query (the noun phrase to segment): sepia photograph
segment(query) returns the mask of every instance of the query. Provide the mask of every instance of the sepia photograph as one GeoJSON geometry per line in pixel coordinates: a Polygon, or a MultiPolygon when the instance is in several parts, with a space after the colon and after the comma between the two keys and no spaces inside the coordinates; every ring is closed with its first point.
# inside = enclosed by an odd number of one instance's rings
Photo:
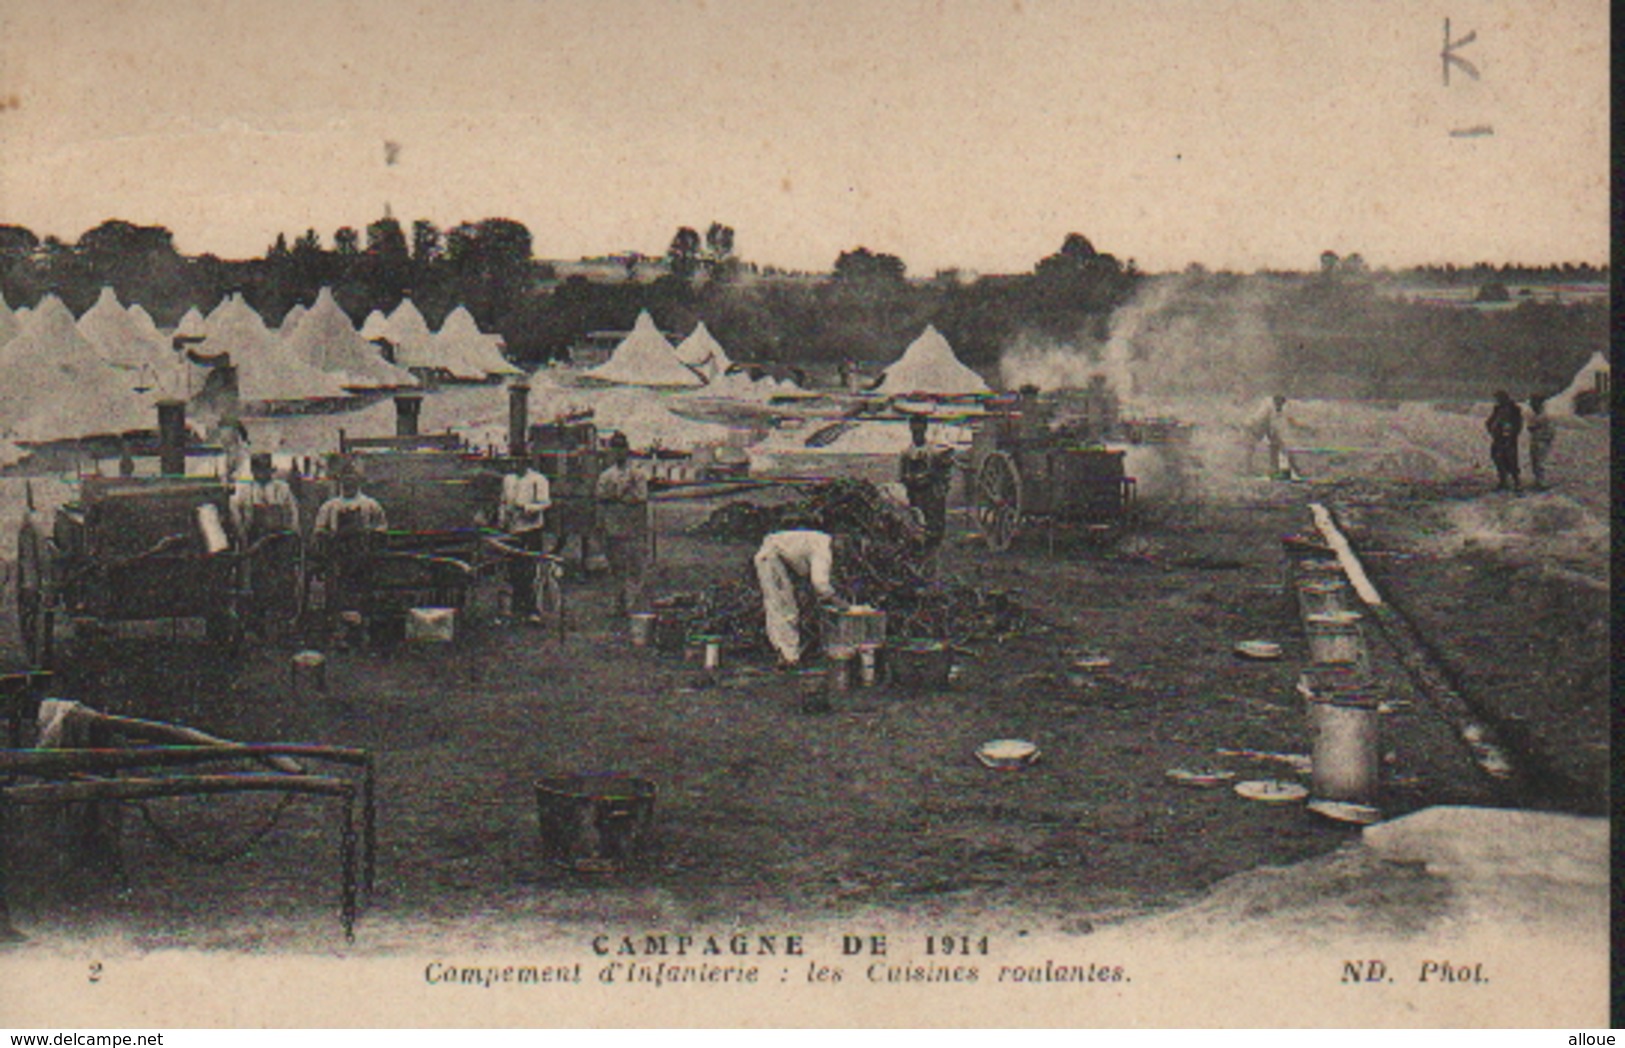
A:
{"type": "Polygon", "coordinates": [[[1605,1028],[1610,1024],[1611,524],[1610,12],[1603,0],[1238,0],[0,0],[0,888],[0,1026],[18,1030],[216,1028],[1605,1028]]]}

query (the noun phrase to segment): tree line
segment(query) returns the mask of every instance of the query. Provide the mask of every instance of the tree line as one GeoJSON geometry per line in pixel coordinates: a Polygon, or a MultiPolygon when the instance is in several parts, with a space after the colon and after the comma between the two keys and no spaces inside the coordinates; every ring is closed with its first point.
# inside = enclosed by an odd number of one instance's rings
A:
{"type": "Polygon", "coordinates": [[[532,234],[522,223],[501,217],[465,222],[444,230],[424,219],[405,225],[388,215],[360,229],[343,226],[325,243],[317,230],[278,235],[261,257],[241,260],[179,254],[168,229],[110,219],[70,244],[17,226],[0,226],[0,292],[13,307],[31,306],[47,293],[59,296],[76,314],[88,309],[104,286],[112,286],[126,305],[140,303],[160,325],[174,325],[189,307],[207,312],[228,294],[238,293],[272,325],[296,304],[310,305],[322,287],[331,287],[339,305],[359,324],[374,309],[390,312],[408,295],[433,325],[458,306],[466,306],[482,326],[503,336],[514,359],[535,363],[562,357],[590,331],[629,329],[640,310],[649,309],[665,330],[685,331],[702,319],[737,358],[772,362],[890,358],[927,323],[936,323],[972,361],[993,362],[1004,339],[1023,329],[1041,329],[1062,338],[1103,327],[1110,310],[1130,297],[1141,275],[1075,233],[1027,274],[961,283],[951,272],[929,281],[911,281],[902,258],[860,246],[839,254],[828,273],[798,279],[763,270],[737,257],[733,228],[715,221],[705,231],[681,226],[663,257],[615,256],[622,273],[566,276],[535,258],[532,234]]]}
{"type": "MultiPolygon", "coordinates": [[[[0,292],[13,307],[31,305],[46,293],[58,294],[77,314],[90,307],[103,286],[113,286],[123,303],[143,305],[160,325],[173,325],[189,307],[209,311],[228,293],[239,293],[271,324],[296,304],[309,305],[325,286],[358,325],[373,310],[391,311],[409,295],[433,326],[456,306],[466,306],[485,329],[502,335],[514,360],[536,364],[563,356],[590,331],[627,330],[645,308],[667,332],[685,333],[702,319],[735,359],[787,363],[890,360],[929,323],[941,330],[967,364],[990,367],[1017,337],[1078,346],[1107,340],[1113,311],[1131,299],[1149,277],[1130,260],[1099,250],[1084,234],[1072,233],[1024,273],[964,279],[954,270],[912,279],[902,258],[861,245],[840,253],[826,273],[791,276],[741,260],[733,228],[719,222],[677,229],[664,256],[623,255],[602,259],[592,275],[566,274],[536,258],[532,233],[520,222],[496,216],[442,228],[424,219],[405,225],[388,214],[363,228],[341,227],[325,243],[316,230],[278,235],[259,258],[235,260],[179,254],[167,228],[106,221],[69,244],[16,226],[0,226],[0,292]]],[[[1372,286],[1383,279],[1423,283],[1457,281],[1591,281],[1607,277],[1607,267],[1428,267],[1373,275],[1359,257],[1324,253],[1315,272],[1274,275],[1302,289],[1272,309],[1271,326],[1290,332],[1293,346],[1334,316],[1336,328],[1353,334],[1370,323],[1439,335],[1439,319],[1409,312],[1427,308],[1378,301],[1372,286]]],[[[1219,288],[1252,278],[1191,267],[1183,277],[1219,288]]],[[[1317,366],[1359,368],[1359,363],[1309,348],[1317,366]]],[[[1522,309],[1536,327],[1553,319],[1522,309]]],[[[1445,341],[1484,343],[1477,332],[1445,341]]]]}

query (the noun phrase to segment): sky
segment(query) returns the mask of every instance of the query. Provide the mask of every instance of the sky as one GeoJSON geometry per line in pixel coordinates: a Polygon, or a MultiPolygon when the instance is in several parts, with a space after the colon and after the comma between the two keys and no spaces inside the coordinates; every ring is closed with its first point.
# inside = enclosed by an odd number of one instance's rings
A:
{"type": "Polygon", "coordinates": [[[505,216],[530,227],[537,257],[567,259],[631,250],[662,254],[678,226],[732,225],[741,257],[787,268],[827,270],[839,252],[860,246],[901,256],[910,271],[1025,272],[1073,231],[1142,268],[1315,268],[1321,251],[1360,252],[1370,264],[1606,261],[1609,249],[1609,6],[1602,0],[1446,0],[998,0],[0,0],[0,221],[69,240],[109,217],[169,227],[183,253],[259,256],[278,233],[365,225],[385,213],[441,224],[505,216]],[[1445,17],[1479,75],[1441,76],[1445,17]],[[1449,132],[1484,126],[1494,134],[1458,138],[1449,132]]]}

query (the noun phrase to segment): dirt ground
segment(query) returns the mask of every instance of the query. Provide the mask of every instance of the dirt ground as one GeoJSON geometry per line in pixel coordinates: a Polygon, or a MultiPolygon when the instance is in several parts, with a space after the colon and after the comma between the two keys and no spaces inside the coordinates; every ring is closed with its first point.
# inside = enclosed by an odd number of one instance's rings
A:
{"type": "MultiPolygon", "coordinates": [[[[300,700],[289,691],[290,644],[257,643],[232,663],[213,658],[198,627],[129,626],[118,637],[72,648],[56,691],[103,710],[174,720],[238,740],[315,742],[368,748],[379,768],[379,886],[349,948],[337,931],[338,829],[324,802],[243,798],[153,802],[124,814],[125,886],[70,863],[55,819],[25,810],[10,840],[12,919],[36,944],[109,935],[138,948],[385,952],[448,937],[487,946],[569,926],[764,926],[812,916],[895,914],[1074,934],[1189,902],[1232,874],[1330,854],[1359,833],[1295,806],[1251,803],[1229,790],[1175,786],[1167,770],[1225,768],[1243,777],[1308,781],[1290,761],[1220,755],[1220,749],[1302,756],[1310,747],[1304,705],[1293,689],[1309,653],[1283,583],[1279,536],[1311,528],[1309,501],[1335,505],[1379,586],[1418,627],[1468,699],[1509,732],[1538,789],[1516,796],[1474,766],[1453,725],[1379,650],[1375,669],[1394,710],[1383,717],[1384,810],[1390,817],[1436,804],[1514,804],[1596,812],[1606,799],[1608,704],[1607,563],[1584,548],[1554,559],[1550,540],[1444,547],[1466,507],[1491,507],[1494,520],[1567,498],[1606,522],[1606,430],[1564,431],[1571,469],[1557,495],[1487,496],[1479,474],[1421,481],[1328,475],[1297,483],[1238,481],[1221,497],[1177,505],[1149,500],[1140,526],[1114,543],[1028,535],[1008,554],[987,553],[967,512],[954,513],[942,571],[970,584],[1009,591],[1046,626],[1018,637],[972,643],[951,686],[928,695],[864,688],[836,698],[833,713],[803,713],[802,699],[823,686],[817,670],[789,676],[733,661],[712,686],[692,663],[629,645],[603,578],[566,579],[573,626],[566,639],[491,621],[492,592],[454,648],[329,654],[329,693],[300,700]],[[572,875],[541,855],[534,781],[547,772],[630,771],[656,784],[655,822],[639,867],[616,875],[572,875]],[[1031,739],[1043,756],[1025,772],[992,772],[973,759],[978,744],[993,738],[1031,739]],[[275,825],[249,853],[215,866],[177,858],[176,848],[234,852],[273,816],[275,825]],[[1242,661],[1232,649],[1244,639],[1276,640],[1285,650],[1279,662],[1242,661]],[[1080,652],[1108,655],[1107,670],[1074,670],[1080,652]]],[[[657,592],[687,590],[748,569],[752,546],[687,534],[719,501],[661,503],[657,592]]],[[[7,594],[0,658],[17,665],[13,602],[7,594]]],[[[889,480],[891,460],[851,461],[843,469],[889,480]]]]}

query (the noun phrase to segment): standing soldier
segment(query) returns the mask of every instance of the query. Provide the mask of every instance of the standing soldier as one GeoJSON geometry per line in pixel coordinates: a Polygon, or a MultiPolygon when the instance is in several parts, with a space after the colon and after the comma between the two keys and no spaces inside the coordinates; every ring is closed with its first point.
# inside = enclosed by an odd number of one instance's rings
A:
{"type": "Polygon", "coordinates": [[[648,479],[640,468],[629,464],[630,454],[627,439],[623,433],[614,433],[608,444],[612,464],[599,475],[595,487],[599,524],[616,592],[617,613],[623,616],[643,609],[645,578],[649,544],[648,479]]]}
{"type": "Polygon", "coordinates": [[[912,444],[902,455],[899,478],[906,491],[910,506],[921,513],[925,530],[927,553],[934,553],[942,544],[946,528],[946,506],[953,465],[953,453],[949,448],[926,445],[928,421],[924,416],[915,416],[909,420],[912,444]]]}
{"type": "Polygon", "coordinates": [[[1286,396],[1276,395],[1261,403],[1247,423],[1248,445],[1248,472],[1252,473],[1258,444],[1261,440],[1268,445],[1271,479],[1291,479],[1291,460],[1286,453],[1284,431],[1286,423],[1285,412],[1286,396]]]}
{"type": "Polygon", "coordinates": [[[299,506],[289,483],[275,476],[271,454],[260,452],[250,456],[250,478],[236,487],[228,505],[242,556],[240,563],[240,583],[250,598],[251,614],[261,629],[278,621],[290,621],[298,616],[301,546],[299,535],[299,506]]]}
{"type": "MultiPolygon", "coordinates": [[[[337,477],[339,494],[323,503],[318,510],[312,530],[313,551],[322,568],[326,591],[326,608],[329,614],[356,611],[361,596],[367,587],[370,561],[383,545],[383,533],[388,527],[386,515],[378,502],[361,491],[361,476],[358,464],[348,463],[342,467],[337,477]]],[[[342,647],[346,642],[341,631],[338,641],[342,647]]]]}
{"type": "Polygon", "coordinates": [[[1529,402],[1529,416],[1525,426],[1529,439],[1529,456],[1534,490],[1544,490],[1546,486],[1546,465],[1555,437],[1555,424],[1545,410],[1545,396],[1531,395],[1529,402]]]}
{"type": "Polygon", "coordinates": [[[1496,490],[1506,490],[1509,485],[1516,494],[1521,491],[1518,443],[1523,427],[1523,416],[1519,407],[1505,391],[1497,391],[1495,395],[1495,403],[1485,425],[1491,440],[1491,458],[1497,472],[1498,482],[1496,490]]]}
{"type": "MultiPolygon", "coordinates": [[[[520,462],[515,472],[503,476],[501,504],[499,510],[499,525],[509,536],[515,547],[540,554],[545,552],[544,529],[546,510],[551,506],[550,487],[547,477],[538,470],[534,462],[528,460],[520,462]]],[[[533,623],[542,621],[536,603],[534,563],[529,559],[515,558],[509,567],[513,614],[533,623]]]]}
{"type": "Polygon", "coordinates": [[[288,482],[275,477],[272,455],[261,452],[250,456],[250,478],[236,488],[229,501],[233,524],[243,545],[247,547],[270,534],[285,531],[299,532],[299,508],[288,482]]]}

